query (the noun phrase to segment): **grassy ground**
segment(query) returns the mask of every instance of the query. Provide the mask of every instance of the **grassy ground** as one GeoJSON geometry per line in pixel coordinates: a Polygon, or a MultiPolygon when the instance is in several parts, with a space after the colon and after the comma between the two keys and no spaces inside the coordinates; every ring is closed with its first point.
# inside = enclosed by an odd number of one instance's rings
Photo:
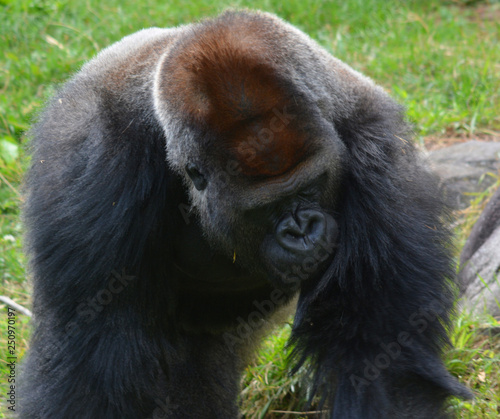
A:
{"type": "MultiPolygon", "coordinates": [[[[149,26],[170,26],[215,14],[228,6],[259,8],[276,13],[308,33],[338,57],[377,81],[407,107],[410,118],[414,121],[420,143],[427,136],[437,137],[486,135],[500,131],[499,33],[500,5],[498,1],[376,0],[311,0],[199,1],[74,0],[0,0],[0,294],[8,296],[29,307],[29,287],[25,277],[21,243],[22,228],[19,222],[19,207],[22,202],[20,180],[26,164],[25,133],[37,111],[57,84],[65,80],[99,50],[129,33],[149,26]]],[[[454,341],[457,347],[447,355],[448,367],[475,390],[477,397],[473,403],[454,401],[452,407],[462,418],[497,418],[500,413],[500,340],[488,334],[498,325],[492,318],[475,319],[463,314],[456,322],[454,341]]],[[[245,377],[242,406],[248,418],[288,416],[283,411],[298,410],[305,390],[299,380],[287,378],[283,345],[289,330],[286,326],[266,342],[255,367],[249,369],[245,377]]],[[[5,408],[7,343],[7,313],[3,308],[0,323],[0,407],[5,408]]],[[[26,316],[17,318],[17,355],[22,358],[29,333],[26,316]]],[[[459,232],[462,241],[481,205],[484,194],[461,220],[459,232]]]]}

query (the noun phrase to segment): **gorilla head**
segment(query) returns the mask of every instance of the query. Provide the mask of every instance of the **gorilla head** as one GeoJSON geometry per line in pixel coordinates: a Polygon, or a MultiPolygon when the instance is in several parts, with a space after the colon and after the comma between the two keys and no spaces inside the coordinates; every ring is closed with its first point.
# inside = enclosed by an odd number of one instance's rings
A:
{"type": "MultiPolygon", "coordinates": [[[[253,42],[255,28],[243,28],[239,33],[213,25],[207,25],[171,48],[159,64],[155,79],[156,107],[167,135],[167,157],[172,167],[184,177],[194,209],[212,246],[216,246],[229,259],[237,258],[238,264],[280,287],[293,283],[294,276],[290,275],[290,265],[305,266],[309,277],[318,274],[331,256],[339,231],[334,217],[335,201],[341,176],[341,165],[345,148],[335,130],[308,95],[291,81],[289,72],[276,62],[262,39],[253,42]]],[[[285,47],[273,54],[285,54],[285,47]]],[[[294,283],[296,291],[300,284],[294,283]]]]}

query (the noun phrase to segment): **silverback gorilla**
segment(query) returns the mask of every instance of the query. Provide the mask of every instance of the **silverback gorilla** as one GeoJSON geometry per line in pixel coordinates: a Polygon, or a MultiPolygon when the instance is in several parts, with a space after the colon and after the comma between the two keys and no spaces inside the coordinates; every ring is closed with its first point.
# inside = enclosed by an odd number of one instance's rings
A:
{"type": "Polygon", "coordinates": [[[446,370],[439,358],[448,344],[446,332],[453,295],[449,280],[454,274],[447,229],[442,225],[443,213],[435,182],[418,161],[401,108],[377,85],[336,59],[301,32],[270,14],[231,10],[214,19],[172,29],[148,29],[127,37],[101,52],[55,95],[33,130],[32,163],[27,178],[27,244],[34,284],[35,329],[25,367],[21,417],[46,419],[237,418],[240,375],[262,336],[289,305],[297,304],[291,340],[295,369],[306,364],[310,370],[310,393],[319,397],[328,418],[445,418],[447,396],[471,396],[446,370]]]}

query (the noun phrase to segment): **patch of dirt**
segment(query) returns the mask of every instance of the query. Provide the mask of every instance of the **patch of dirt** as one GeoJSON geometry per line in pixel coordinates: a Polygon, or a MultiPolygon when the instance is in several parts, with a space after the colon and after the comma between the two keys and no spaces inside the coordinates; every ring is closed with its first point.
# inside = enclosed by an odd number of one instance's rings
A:
{"type": "Polygon", "coordinates": [[[429,136],[424,138],[424,142],[425,148],[428,151],[436,150],[456,144],[475,140],[489,142],[500,142],[500,132],[493,132],[489,133],[482,133],[473,135],[467,134],[449,133],[448,135],[434,136],[429,136]]]}
{"type": "Polygon", "coordinates": [[[498,22],[500,19],[500,8],[498,4],[479,4],[473,8],[474,13],[468,18],[472,21],[480,23],[486,21],[498,22]]]}

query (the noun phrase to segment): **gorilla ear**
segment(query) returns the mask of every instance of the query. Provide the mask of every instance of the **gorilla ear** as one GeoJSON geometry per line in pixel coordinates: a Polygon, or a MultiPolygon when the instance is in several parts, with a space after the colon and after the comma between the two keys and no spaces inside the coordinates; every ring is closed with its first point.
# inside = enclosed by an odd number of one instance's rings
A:
{"type": "Polygon", "coordinates": [[[157,81],[159,99],[168,103],[170,107],[180,111],[183,117],[207,126],[216,132],[225,133],[233,129],[238,128],[240,124],[258,117],[272,109],[283,109],[289,96],[269,57],[267,48],[262,40],[262,35],[255,33],[257,29],[240,25],[235,29],[236,22],[223,22],[216,25],[203,26],[192,33],[190,37],[173,46],[171,52],[162,63],[157,81]]]}

